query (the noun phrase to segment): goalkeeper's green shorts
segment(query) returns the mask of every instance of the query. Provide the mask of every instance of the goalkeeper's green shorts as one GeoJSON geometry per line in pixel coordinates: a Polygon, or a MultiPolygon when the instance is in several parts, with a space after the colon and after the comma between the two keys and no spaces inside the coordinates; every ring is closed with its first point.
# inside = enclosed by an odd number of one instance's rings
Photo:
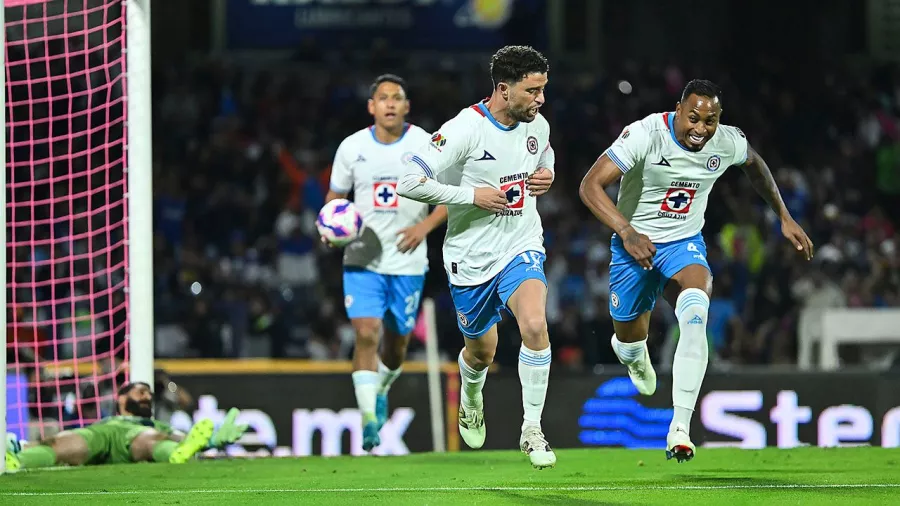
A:
{"type": "Polygon", "coordinates": [[[122,463],[132,463],[131,443],[138,435],[153,428],[138,424],[115,420],[109,420],[83,428],[73,429],[69,431],[78,434],[84,438],[87,443],[89,453],[85,465],[113,464],[122,463]]]}

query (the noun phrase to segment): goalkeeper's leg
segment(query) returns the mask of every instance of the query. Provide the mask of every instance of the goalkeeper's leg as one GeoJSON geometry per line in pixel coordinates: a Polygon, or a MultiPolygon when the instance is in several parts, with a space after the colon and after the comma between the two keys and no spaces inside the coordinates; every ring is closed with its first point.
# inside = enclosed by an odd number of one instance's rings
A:
{"type": "Polygon", "coordinates": [[[207,418],[195,424],[184,438],[179,440],[167,434],[154,430],[147,430],[140,433],[131,440],[130,449],[130,457],[132,462],[153,462],[184,463],[190,460],[198,453],[208,447],[214,428],[213,422],[207,418]]]}
{"type": "Polygon", "coordinates": [[[6,454],[7,471],[13,472],[23,469],[33,469],[49,467],[60,465],[79,466],[87,464],[99,459],[105,451],[105,437],[101,434],[90,433],[88,429],[76,429],[69,431],[64,431],[39,443],[25,446],[17,453],[8,448],[6,454]]]}

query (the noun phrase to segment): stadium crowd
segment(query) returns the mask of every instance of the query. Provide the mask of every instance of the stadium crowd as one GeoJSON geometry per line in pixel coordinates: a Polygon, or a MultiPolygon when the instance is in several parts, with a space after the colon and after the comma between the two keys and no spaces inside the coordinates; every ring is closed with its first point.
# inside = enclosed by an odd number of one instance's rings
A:
{"type": "MultiPolygon", "coordinates": [[[[627,124],[653,112],[671,110],[686,80],[696,77],[711,78],[723,87],[724,122],[739,126],[772,168],[790,210],[818,246],[813,263],[798,260],[780,234],[778,223],[738,169],[731,169],[712,192],[704,233],[715,278],[709,329],[712,367],[734,364],[788,364],[796,361],[796,331],[800,311],[806,308],[900,306],[900,264],[897,203],[900,198],[900,67],[814,69],[761,59],[738,68],[706,68],[626,62],[601,72],[552,65],[546,103],[542,111],[551,124],[557,174],[553,189],[538,202],[544,219],[550,288],[548,318],[557,367],[578,368],[617,363],[609,346],[608,271],[610,231],[593,218],[575,196],[583,173],[627,124]]],[[[340,254],[319,247],[313,221],[326,193],[331,159],[342,138],[370,123],[365,108],[369,80],[387,70],[408,77],[412,112],[409,120],[430,131],[489,92],[484,63],[457,57],[399,59],[378,48],[358,59],[346,53],[326,54],[312,47],[300,50],[288,61],[239,63],[214,60],[158,69],[154,78],[155,301],[158,356],[348,358],[354,339],[342,307],[340,254]]],[[[440,261],[441,228],[429,240],[431,267],[425,293],[436,300],[441,348],[452,358],[461,342],[440,261]]],[[[670,361],[678,329],[667,303],[659,303],[650,339],[654,361],[670,361]]],[[[518,347],[515,326],[503,323],[497,363],[513,365],[518,347]]]]}

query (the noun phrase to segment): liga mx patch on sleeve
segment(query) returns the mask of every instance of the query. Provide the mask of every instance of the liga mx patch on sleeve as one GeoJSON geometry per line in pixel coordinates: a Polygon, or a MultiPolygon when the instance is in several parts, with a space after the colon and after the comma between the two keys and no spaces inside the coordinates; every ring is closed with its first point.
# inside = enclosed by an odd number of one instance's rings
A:
{"type": "Polygon", "coordinates": [[[399,203],[399,197],[397,191],[397,182],[392,182],[383,181],[373,183],[373,204],[376,209],[381,208],[381,209],[394,208],[398,207],[399,203]]]}

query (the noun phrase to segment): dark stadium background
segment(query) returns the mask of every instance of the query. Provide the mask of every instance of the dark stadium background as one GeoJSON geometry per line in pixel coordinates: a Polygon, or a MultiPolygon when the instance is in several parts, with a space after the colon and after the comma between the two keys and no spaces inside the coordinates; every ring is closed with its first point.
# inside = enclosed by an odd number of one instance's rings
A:
{"type": "MultiPolygon", "coordinates": [[[[710,364],[793,364],[796,359],[796,331],[799,309],[816,304],[870,307],[898,305],[897,204],[900,193],[900,72],[891,45],[890,19],[877,25],[869,2],[618,2],[581,0],[549,5],[536,1],[519,2],[506,26],[490,36],[467,38],[464,50],[450,37],[422,37],[423,26],[384,32],[344,31],[341,37],[301,33],[265,10],[257,16],[274,24],[241,23],[212,3],[154,6],[154,122],[156,262],[156,315],[158,328],[183,340],[159,350],[164,356],[347,358],[351,346],[340,300],[340,257],[316,247],[314,229],[280,237],[275,223],[292,224],[291,214],[306,222],[322,202],[330,161],[342,137],[367,125],[365,86],[378,73],[392,71],[409,79],[413,121],[430,130],[491,91],[485,64],[498,43],[530,43],[545,51],[552,64],[545,113],[551,124],[559,176],[550,194],[541,201],[549,257],[551,333],[557,366],[578,369],[616,362],[607,342],[611,329],[605,298],[609,231],[592,219],[576,197],[581,175],[626,124],[652,112],[671,109],[685,81],[697,77],[712,79],[724,88],[724,122],[740,126],[773,170],[790,209],[818,245],[817,259],[809,265],[794,258],[772,219],[739,170],[730,170],[714,188],[704,231],[716,277],[710,331],[716,353],[710,364]],[[309,258],[307,278],[286,284],[277,267],[281,254],[309,258]],[[195,281],[202,287],[199,296],[190,291],[195,281]]],[[[427,293],[438,302],[441,348],[452,356],[460,344],[440,262],[440,233],[430,236],[432,267],[427,293]]],[[[658,360],[674,319],[663,302],[654,316],[653,355],[658,360]]],[[[515,327],[507,324],[499,364],[515,361],[515,327]]],[[[245,19],[255,8],[236,0],[223,3],[245,19]]],[[[290,19],[293,6],[278,11],[290,19]]],[[[359,8],[378,9],[375,0],[359,8]]]]}

